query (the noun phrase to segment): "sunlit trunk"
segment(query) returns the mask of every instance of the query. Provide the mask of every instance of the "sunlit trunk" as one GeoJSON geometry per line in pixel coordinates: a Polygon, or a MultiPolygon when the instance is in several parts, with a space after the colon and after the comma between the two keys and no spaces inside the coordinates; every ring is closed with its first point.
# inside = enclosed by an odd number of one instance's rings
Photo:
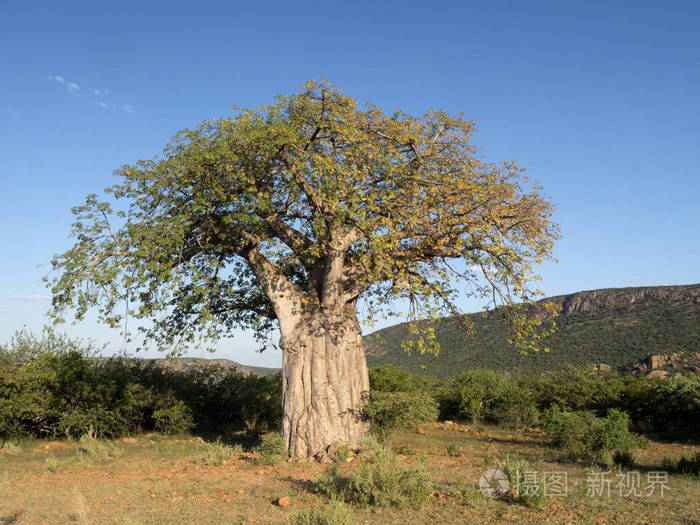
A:
{"type": "Polygon", "coordinates": [[[371,435],[370,423],[362,416],[361,410],[368,397],[369,389],[368,372],[360,327],[355,315],[330,315],[319,312],[304,317],[288,335],[280,340],[283,351],[283,415],[282,436],[291,456],[303,459],[324,459],[331,444],[357,445],[361,439],[371,435]]]}

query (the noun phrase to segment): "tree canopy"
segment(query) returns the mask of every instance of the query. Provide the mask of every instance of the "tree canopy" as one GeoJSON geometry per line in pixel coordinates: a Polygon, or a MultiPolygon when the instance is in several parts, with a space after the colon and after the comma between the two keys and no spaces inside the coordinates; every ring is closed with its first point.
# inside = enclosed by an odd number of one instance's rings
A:
{"type": "MultiPolygon", "coordinates": [[[[177,134],[160,157],[117,169],[121,182],[105,190],[107,197],[88,196],[84,205],[75,208],[74,247],[52,259],[52,315],[60,320],[68,308],[81,320],[90,308],[97,308],[100,320],[116,327],[127,318],[150,320],[141,327],[149,342],[171,351],[200,337],[223,337],[236,328],[252,329],[263,341],[277,326],[282,330],[299,322],[310,309],[355,313],[361,297],[369,320],[404,299],[414,320],[458,313],[457,296],[467,293],[490,297],[494,304],[514,308],[519,301],[532,299],[531,282],[536,279],[535,266],[548,259],[559,230],[550,219],[554,208],[539,186],[530,183],[515,162],[486,163],[471,141],[476,124],[446,111],[430,111],[418,118],[399,111],[388,113],[373,105],[362,106],[325,81],[308,82],[297,95],[278,96],[275,103],[252,110],[236,110],[231,118],[211,120],[177,134]]],[[[519,314],[513,316],[517,332],[534,334],[532,324],[519,323],[519,314]]]]}

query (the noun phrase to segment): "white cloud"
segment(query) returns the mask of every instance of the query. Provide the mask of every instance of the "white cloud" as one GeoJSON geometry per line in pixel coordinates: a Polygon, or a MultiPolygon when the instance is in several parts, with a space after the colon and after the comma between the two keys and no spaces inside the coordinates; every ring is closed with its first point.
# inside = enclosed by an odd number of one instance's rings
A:
{"type": "Polygon", "coordinates": [[[77,83],[71,82],[67,84],[66,88],[69,92],[78,91],[80,90],[80,86],[77,83]]]}
{"type": "Polygon", "coordinates": [[[103,108],[106,108],[107,106],[107,104],[103,102],[99,101],[101,102],[98,102],[98,105],[103,108]]]}
{"type": "Polygon", "coordinates": [[[134,112],[134,108],[130,105],[122,105],[121,108],[124,111],[128,113],[132,113],[134,112]]]}
{"type": "Polygon", "coordinates": [[[65,79],[63,77],[59,76],[49,76],[48,79],[50,80],[54,80],[60,83],[64,83],[65,81],[65,79]]]}
{"type": "Polygon", "coordinates": [[[93,93],[97,96],[99,97],[109,95],[110,91],[109,89],[93,89],[93,93]]]}
{"type": "Polygon", "coordinates": [[[18,294],[14,295],[8,295],[7,298],[12,300],[33,301],[40,301],[49,300],[51,296],[38,294],[29,295],[25,295],[18,294]]]}

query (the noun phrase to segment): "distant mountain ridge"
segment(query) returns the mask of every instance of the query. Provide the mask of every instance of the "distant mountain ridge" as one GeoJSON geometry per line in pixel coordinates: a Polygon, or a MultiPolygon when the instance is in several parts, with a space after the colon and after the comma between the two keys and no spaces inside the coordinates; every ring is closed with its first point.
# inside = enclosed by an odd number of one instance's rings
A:
{"type": "Polygon", "coordinates": [[[618,288],[576,292],[572,294],[552,297],[544,300],[559,303],[562,307],[562,315],[569,315],[574,313],[626,306],[647,301],[670,304],[697,304],[700,300],[700,284],[696,285],[618,288]]]}
{"type": "MultiPolygon", "coordinates": [[[[210,368],[219,367],[226,370],[233,369],[244,375],[251,375],[266,376],[273,375],[281,370],[278,368],[272,368],[244,365],[232,360],[221,358],[205,358],[185,357],[163,358],[145,358],[129,357],[128,360],[151,362],[158,366],[183,371],[195,368],[210,368]]],[[[111,358],[98,358],[101,359],[113,359],[111,358]]]]}
{"type": "Polygon", "coordinates": [[[508,328],[506,323],[492,312],[467,314],[474,324],[475,333],[472,338],[464,339],[456,325],[447,318],[436,323],[436,334],[442,350],[438,356],[406,354],[399,345],[409,332],[405,323],[383,329],[365,337],[368,365],[392,364],[420,373],[448,377],[467,369],[484,368],[513,372],[533,373],[539,371],[560,369],[570,365],[586,365],[605,364],[623,371],[631,371],[636,362],[646,359],[650,354],[667,355],[679,352],[692,356],[700,350],[700,284],[687,285],[605,289],[585,291],[543,299],[560,304],[563,310],[557,320],[558,330],[543,342],[552,351],[523,355],[507,342],[508,328]]]}

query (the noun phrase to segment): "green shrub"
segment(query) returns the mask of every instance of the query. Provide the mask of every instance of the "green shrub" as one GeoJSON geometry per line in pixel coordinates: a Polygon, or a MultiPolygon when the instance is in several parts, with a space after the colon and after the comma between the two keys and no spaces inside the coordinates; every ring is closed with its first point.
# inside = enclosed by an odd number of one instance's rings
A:
{"type": "Polygon", "coordinates": [[[234,370],[213,366],[189,366],[178,369],[143,360],[116,358],[94,358],[97,350],[88,344],[48,333],[39,338],[26,330],[16,333],[9,345],[0,347],[0,439],[28,435],[41,437],[62,434],[73,436],[81,435],[91,428],[100,436],[110,437],[155,429],[171,433],[185,432],[196,426],[199,430],[218,431],[248,427],[257,435],[262,430],[278,427],[281,416],[281,376],[264,377],[246,376],[234,370]]]}
{"type": "Polygon", "coordinates": [[[322,494],[354,504],[365,506],[393,507],[402,508],[408,506],[416,508],[423,504],[428,498],[431,488],[430,478],[420,462],[411,468],[399,459],[387,448],[380,446],[375,446],[367,451],[357,466],[352,468],[335,463],[318,483],[318,489],[322,494]]]}
{"type": "Polygon", "coordinates": [[[372,392],[369,403],[364,408],[364,412],[369,418],[375,428],[380,429],[408,428],[420,422],[435,421],[438,415],[437,403],[433,397],[428,394],[419,392],[410,393],[402,392],[372,392]]]}
{"type": "Polygon", "coordinates": [[[555,405],[566,411],[577,411],[588,410],[603,413],[612,408],[620,408],[625,386],[624,380],[614,371],[601,372],[592,370],[588,368],[568,366],[565,370],[545,373],[522,378],[520,382],[523,387],[533,392],[533,396],[540,410],[545,410],[555,405]]]}
{"type": "Polygon", "coordinates": [[[438,379],[414,374],[389,365],[384,365],[370,369],[369,373],[370,389],[371,392],[383,392],[430,393],[435,391],[440,384],[438,379]]]}
{"type": "Polygon", "coordinates": [[[194,423],[191,409],[182,401],[178,400],[170,403],[163,407],[153,411],[153,419],[155,423],[155,428],[160,431],[166,434],[183,434],[187,433],[194,427],[194,423]]]}
{"type": "Polygon", "coordinates": [[[459,375],[438,394],[440,412],[440,416],[445,419],[460,419],[469,418],[476,426],[483,420],[507,425],[519,429],[532,426],[537,422],[539,414],[531,391],[521,386],[509,376],[489,370],[474,370],[465,372],[459,375]]]}
{"type": "Polygon", "coordinates": [[[630,451],[616,450],[612,457],[613,464],[621,468],[629,469],[634,466],[635,460],[633,455],[630,451]]]}
{"type": "Polygon", "coordinates": [[[544,491],[543,482],[536,472],[527,461],[515,455],[508,455],[502,469],[508,477],[511,489],[516,489],[513,493],[516,500],[526,506],[538,509],[541,508],[544,501],[544,491]],[[534,473],[535,475],[528,475],[534,473]]]}
{"type": "Polygon", "coordinates": [[[615,450],[627,450],[638,448],[640,442],[639,437],[629,432],[629,417],[625,413],[618,410],[612,409],[606,418],[599,418],[589,412],[564,412],[555,406],[544,413],[542,420],[543,427],[554,445],[562,448],[570,457],[591,459],[608,464],[611,460],[610,453],[615,450]]]}
{"type": "Polygon", "coordinates": [[[689,377],[682,377],[663,379],[631,378],[627,380],[623,398],[623,408],[630,413],[636,428],[642,431],[693,437],[700,435],[700,377],[695,376],[689,377]]]}
{"type": "Polygon", "coordinates": [[[290,525],[350,525],[350,509],[342,502],[333,500],[323,508],[319,507],[308,508],[295,512],[290,515],[290,525]]]}
{"type": "Polygon", "coordinates": [[[57,427],[61,432],[68,436],[76,437],[91,432],[97,437],[115,437],[123,434],[126,430],[126,425],[120,414],[98,406],[81,409],[71,410],[60,416],[57,427]]]}
{"type": "Polygon", "coordinates": [[[255,449],[258,455],[255,459],[255,462],[260,464],[273,465],[287,458],[287,452],[280,434],[278,433],[267,433],[262,436],[258,445],[255,449]]]}
{"type": "Polygon", "coordinates": [[[664,456],[661,463],[661,470],[665,471],[670,472],[674,471],[676,469],[676,465],[673,461],[672,459],[667,456],[664,456]]]}
{"type": "Polygon", "coordinates": [[[490,415],[492,420],[507,427],[512,428],[518,431],[536,426],[539,420],[540,414],[536,406],[533,398],[526,392],[513,389],[508,399],[496,406],[490,415]]]}
{"type": "Polygon", "coordinates": [[[333,460],[342,463],[347,462],[350,457],[351,452],[347,446],[339,446],[336,451],[333,460]]]}

